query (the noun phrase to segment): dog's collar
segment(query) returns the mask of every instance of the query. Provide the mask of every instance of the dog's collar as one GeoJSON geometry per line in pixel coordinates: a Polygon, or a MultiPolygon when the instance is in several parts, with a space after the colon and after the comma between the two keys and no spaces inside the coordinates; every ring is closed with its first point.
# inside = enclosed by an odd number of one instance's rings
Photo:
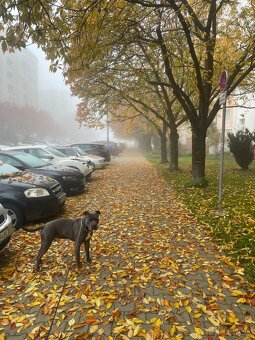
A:
{"type": "Polygon", "coordinates": [[[89,230],[86,224],[84,226],[83,221],[82,219],[81,222],[81,229],[83,229],[89,233],[89,230]]]}

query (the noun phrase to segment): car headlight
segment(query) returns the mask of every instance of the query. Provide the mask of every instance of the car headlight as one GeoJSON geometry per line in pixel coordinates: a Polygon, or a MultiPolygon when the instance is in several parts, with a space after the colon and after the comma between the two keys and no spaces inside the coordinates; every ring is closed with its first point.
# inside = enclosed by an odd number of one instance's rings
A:
{"type": "Polygon", "coordinates": [[[48,191],[46,189],[42,188],[35,188],[33,189],[28,189],[24,191],[25,196],[29,198],[40,197],[48,196],[50,195],[48,191]]]}

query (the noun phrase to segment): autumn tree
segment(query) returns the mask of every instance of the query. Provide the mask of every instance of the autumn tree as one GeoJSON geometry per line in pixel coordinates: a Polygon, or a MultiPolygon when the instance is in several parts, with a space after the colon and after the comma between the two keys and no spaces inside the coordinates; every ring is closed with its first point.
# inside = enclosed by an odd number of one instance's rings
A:
{"type": "Polygon", "coordinates": [[[144,152],[148,152],[152,151],[152,142],[151,144],[153,133],[154,133],[154,129],[153,125],[148,122],[143,116],[136,116],[136,117],[119,121],[112,122],[111,125],[112,128],[116,137],[121,138],[128,139],[136,141],[140,150],[144,152]]]}
{"type": "MultiPolygon", "coordinates": [[[[228,95],[245,82],[249,86],[255,86],[248,79],[254,70],[255,64],[254,17],[255,9],[251,0],[240,3],[228,0],[198,1],[184,1],[161,0],[156,2],[147,0],[86,1],[80,0],[63,4],[44,0],[38,2],[34,0],[20,2],[11,0],[6,0],[1,8],[1,16],[6,32],[1,39],[3,48],[23,45],[28,38],[42,46],[51,60],[55,62],[51,68],[57,67],[62,59],[66,71],[70,66],[75,72],[75,65],[80,72],[93,66],[93,62],[103,61],[105,66],[99,70],[105,74],[115,69],[116,65],[121,66],[140,62],[147,69],[151,61],[162,70],[158,79],[155,73],[151,72],[148,82],[163,93],[167,89],[172,92],[192,125],[192,176],[194,184],[202,181],[205,175],[205,144],[207,130],[219,109],[218,97],[219,93],[218,85],[220,73],[226,68],[229,74],[228,85],[228,95]],[[130,50],[135,58],[129,60],[130,50]],[[119,63],[109,62],[113,59],[119,63]],[[104,62],[108,57],[109,63],[104,62]]],[[[86,90],[85,83],[82,91],[86,90]]]]}
{"type": "Polygon", "coordinates": [[[218,101],[219,87],[218,83],[220,74],[225,68],[229,72],[228,84],[228,94],[232,93],[255,69],[255,42],[253,38],[255,10],[252,2],[248,1],[241,4],[226,0],[216,1],[198,1],[194,2],[186,1],[160,1],[156,3],[150,1],[136,0],[126,0],[131,4],[136,4],[142,8],[152,8],[162,12],[162,19],[156,28],[157,42],[161,50],[161,56],[164,63],[165,73],[168,79],[168,83],[188,117],[192,128],[192,175],[194,183],[198,183],[205,177],[205,144],[207,130],[215,117],[220,107],[218,101]],[[176,34],[183,37],[183,50],[182,59],[172,53],[172,39],[170,39],[163,20],[166,15],[172,18],[175,13],[175,20],[170,21],[171,28],[175,29],[176,34]],[[188,82],[196,89],[190,97],[180,85],[179,80],[175,73],[175,67],[181,63],[185,69],[188,82]]]}

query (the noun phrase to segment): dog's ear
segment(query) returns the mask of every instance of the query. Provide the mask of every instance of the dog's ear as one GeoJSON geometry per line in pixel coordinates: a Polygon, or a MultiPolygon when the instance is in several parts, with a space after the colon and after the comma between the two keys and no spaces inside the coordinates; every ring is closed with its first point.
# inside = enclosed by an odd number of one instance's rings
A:
{"type": "Polygon", "coordinates": [[[88,211],[84,211],[83,215],[86,216],[86,214],[90,214],[89,213],[88,211]]]}
{"type": "Polygon", "coordinates": [[[96,212],[99,216],[101,214],[100,210],[97,210],[96,212]]]}

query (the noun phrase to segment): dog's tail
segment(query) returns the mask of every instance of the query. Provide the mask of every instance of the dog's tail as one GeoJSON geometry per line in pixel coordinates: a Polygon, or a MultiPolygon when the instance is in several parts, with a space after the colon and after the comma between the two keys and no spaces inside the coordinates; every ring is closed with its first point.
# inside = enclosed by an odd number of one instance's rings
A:
{"type": "Polygon", "coordinates": [[[41,226],[34,228],[27,228],[24,226],[21,227],[22,229],[28,232],[34,232],[39,231],[44,229],[44,225],[41,225],[41,226]]]}

